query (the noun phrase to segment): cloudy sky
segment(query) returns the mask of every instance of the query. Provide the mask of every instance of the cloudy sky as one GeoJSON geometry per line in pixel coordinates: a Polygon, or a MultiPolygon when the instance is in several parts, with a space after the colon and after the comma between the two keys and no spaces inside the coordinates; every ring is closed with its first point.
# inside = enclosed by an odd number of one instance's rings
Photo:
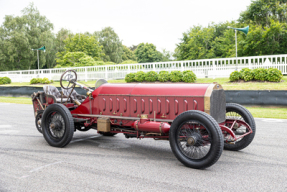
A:
{"type": "Polygon", "coordinates": [[[206,26],[212,22],[216,23],[238,19],[240,12],[244,11],[251,2],[251,0],[100,0],[33,0],[0,0],[0,22],[2,26],[5,15],[21,15],[21,10],[32,2],[37,7],[41,14],[46,16],[54,25],[54,30],[55,34],[60,28],[66,28],[75,33],[80,32],[90,32],[99,31],[105,27],[111,26],[119,36],[125,46],[137,45],[142,42],[154,43],[161,52],[164,48],[170,51],[174,51],[177,43],[179,43],[183,32],[185,32],[194,25],[199,25],[206,26]]]}

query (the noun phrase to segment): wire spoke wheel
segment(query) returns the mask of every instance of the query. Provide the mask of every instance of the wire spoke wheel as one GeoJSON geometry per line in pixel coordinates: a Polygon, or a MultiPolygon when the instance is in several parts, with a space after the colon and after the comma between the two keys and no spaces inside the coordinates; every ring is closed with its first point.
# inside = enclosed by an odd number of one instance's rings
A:
{"type": "Polygon", "coordinates": [[[63,136],[65,132],[65,125],[64,118],[57,112],[52,111],[48,117],[50,119],[48,120],[49,126],[49,132],[50,136],[54,137],[56,139],[61,139],[63,136]]]}
{"type": "MultiPolygon", "coordinates": [[[[239,136],[244,134],[249,131],[248,130],[247,127],[241,124],[235,123],[235,124],[232,129],[232,130],[237,138],[238,136],[239,138],[239,136]]],[[[233,111],[231,111],[226,113],[226,120],[238,120],[245,121],[241,114],[238,114],[240,113],[233,111]]],[[[230,128],[233,125],[231,124],[226,124],[226,126],[230,128]]],[[[237,140],[239,141],[242,139],[237,140]]]]}
{"type": "Polygon", "coordinates": [[[41,109],[39,112],[38,110],[38,112],[35,119],[35,123],[37,130],[41,133],[43,133],[41,123],[43,112],[41,109]]]}
{"type": "Polygon", "coordinates": [[[188,121],[189,122],[184,122],[180,127],[177,132],[177,141],[180,149],[185,156],[191,159],[201,159],[207,155],[210,149],[211,145],[211,136],[208,131],[202,124],[194,122],[188,121]]]}
{"type": "Polygon", "coordinates": [[[42,122],[43,134],[46,141],[52,146],[59,147],[63,147],[67,145],[71,140],[73,136],[74,130],[74,122],[72,116],[70,112],[64,105],[60,104],[53,104],[49,106],[48,106],[46,110],[44,112],[42,118],[42,122]]]}
{"type": "Polygon", "coordinates": [[[214,164],[218,160],[221,155],[223,148],[223,138],[221,130],[217,122],[209,115],[201,111],[192,110],[184,112],[175,118],[175,119],[171,125],[169,136],[170,145],[174,154],[179,161],[188,167],[199,169],[203,169],[208,167],[214,164]]]}
{"type": "MultiPolygon", "coordinates": [[[[245,122],[251,127],[252,131],[252,133],[242,138],[238,139],[235,143],[231,143],[225,142],[224,145],[224,149],[231,150],[235,151],[240,150],[248,146],[252,141],[255,135],[256,127],[254,119],[250,112],[245,108],[242,106],[238,104],[232,103],[227,103],[226,106],[226,120],[240,120],[245,122]]],[[[237,138],[238,137],[248,132],[248,131],[247,127],[241,124],[239,124],[235,122],[235,123],[232,129],[232,130],[237,138]]],[[[231,127],[232,125],[231,123],[225,124],[227,127],[231,127]]],[[[226,140],[230,136],[228,135],[224,135],[226,140]]]]}

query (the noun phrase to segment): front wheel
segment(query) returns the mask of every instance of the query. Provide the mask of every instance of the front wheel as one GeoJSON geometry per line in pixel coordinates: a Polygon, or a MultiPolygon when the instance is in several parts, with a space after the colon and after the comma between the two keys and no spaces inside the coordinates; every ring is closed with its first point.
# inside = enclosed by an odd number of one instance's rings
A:
{"type": "MultiPolygon", "coordinates": [[[[239,140],[233,144],[228,143],[224,143],[224,149],[228,150],[237,151],[247,147],[252,141],[255,135],[256,130],[256,126],[254,118],[248,110],[242,106],[238,104],[232,103],[227,103],[226,106],[226,119],[229,120],[241,120],[245,122],[249,125],[252,130],[252,133],[243,137],[243,138],[239,140]]],[[[248,130],[245,126],[241,125],[240,126],[236,126],[236,129],[232,130],[235,134],[235,136],[239,136],[247,132],[248,130]]],[[[226,126],[231,127],[231,124],[226,126]]]]}
{"type": "Polygon", "coordinates": [[[174,154],[178,160],[188,167],[199,169],[203,169],[208,167],[214,164],[218,160],[221,155],[223,150],[223,146],[224,142],[222,133],[220,128],[217,122],[209,115],[203,112],[194,110],[195,111],[187,111],[177,116],[171,125],[171,128],[169,134],[169,139],[171,148],[174,154]]]}
{"type": "Polygon", "coordinates": [[[49,106],[48,106],[46,110],[44,112],[42,118],[42,128],[44,137],[48,144],[55,147],[63,147],[67,145],[71,140],[73,136],[74,132],[74,122],[72,116],[70,112],[64,105],[60,104],[53,104],[49,106]]]}

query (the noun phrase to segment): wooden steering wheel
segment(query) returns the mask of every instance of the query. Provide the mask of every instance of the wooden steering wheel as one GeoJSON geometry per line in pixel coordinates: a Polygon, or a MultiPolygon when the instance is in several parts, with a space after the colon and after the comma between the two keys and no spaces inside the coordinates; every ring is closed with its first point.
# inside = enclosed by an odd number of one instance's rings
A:
{"type": "Polygon", "coordinates": [[[69,89],[75,86],[74,82],[78,81],[77,80],[77,73],[73,70],[68,70],[64,72],[61,76],[60,80],[60,84],[63,89],[69,89]],[[69,82],[68,83],[68,85],[66,86],[63,85],[63,81],[69,82]]]}

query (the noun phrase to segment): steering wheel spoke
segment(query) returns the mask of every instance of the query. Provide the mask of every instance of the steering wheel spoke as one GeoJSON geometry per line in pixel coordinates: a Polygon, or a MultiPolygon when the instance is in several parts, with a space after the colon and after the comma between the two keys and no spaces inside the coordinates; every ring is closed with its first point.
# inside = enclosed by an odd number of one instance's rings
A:
{"type": "Polygon", "coordinates": [[[62,75],[60,79],[60,84],[63,89],[69,89],[75,86],[75,84],[74,84],[77,80],[77,73],[73,70],[68,70],[66,71],[65,71],[62,75]],[[68,84],[67,86],[64,86],[64,83],[65,81],[69,83],[68,84]]]}

